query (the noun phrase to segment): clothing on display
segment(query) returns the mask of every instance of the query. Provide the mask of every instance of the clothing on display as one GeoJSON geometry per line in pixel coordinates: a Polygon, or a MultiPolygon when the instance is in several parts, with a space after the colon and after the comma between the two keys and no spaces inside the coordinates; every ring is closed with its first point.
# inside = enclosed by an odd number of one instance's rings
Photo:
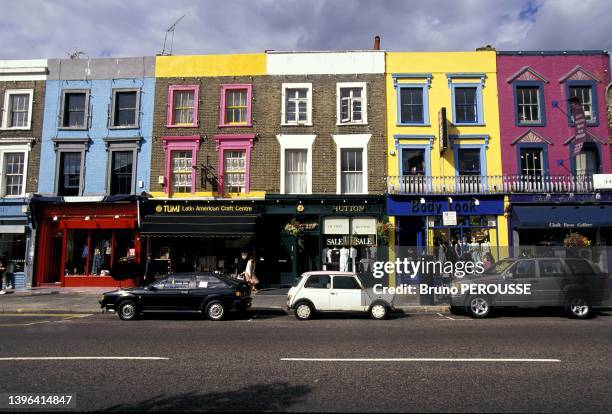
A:
{"type": "Polygon", "coordinates": [[[339,257],[340,269],[338,269],[342,272],[347,272],[348,270],[348,262],[350,251],[350,250],[345,247],[342,247],[339,251],[339,257]]]}

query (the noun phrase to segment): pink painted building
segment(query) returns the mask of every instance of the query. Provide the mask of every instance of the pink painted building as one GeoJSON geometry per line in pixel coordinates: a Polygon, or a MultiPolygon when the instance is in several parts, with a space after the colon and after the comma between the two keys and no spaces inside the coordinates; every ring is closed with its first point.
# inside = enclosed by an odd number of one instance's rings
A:
{"type": "Polygon", "coordinates": [[[497,51],[498,86],[503,169],[504,175],[515,175],[535,177],[558,176],[572,176],[589,177],[596,173],[612,173],[612,167],[606,101],[606,87],[610,82],[610,57],[607,51],[547,51],[511,52],[497,51]],[[569,109],[568,98],[577,96],[582,103],[587,121],[587,141],[578,157],[572,157],[575,130],[569,109]]]}

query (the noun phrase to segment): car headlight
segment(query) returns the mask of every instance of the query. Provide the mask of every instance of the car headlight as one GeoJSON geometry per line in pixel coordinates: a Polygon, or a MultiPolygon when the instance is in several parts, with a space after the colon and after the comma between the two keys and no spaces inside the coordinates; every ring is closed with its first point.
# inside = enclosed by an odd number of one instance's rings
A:
{"type": "Polygon", "coordinates": [[[105,297],[105,295],[101,295],[100,300],[100,301],[104,301],[105,297]]]}

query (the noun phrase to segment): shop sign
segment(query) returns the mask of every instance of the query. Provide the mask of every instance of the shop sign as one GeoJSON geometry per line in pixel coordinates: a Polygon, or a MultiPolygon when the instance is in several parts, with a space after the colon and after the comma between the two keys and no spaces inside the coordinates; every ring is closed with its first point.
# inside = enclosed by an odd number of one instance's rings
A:
{"type": "Polygon", "coordinates": [[[591,228],[595,226],[591,223],[581,222],[577,223],[555,222],[549,222],[548,225],[549,228],[591,228]]]}
{"type": "Polygon", "coordinates": [[[447,211],[443,212],[443,225],[446,226],[456,226],[457,224],[457,212],[455,211],[447,211]]]}
{"type": "Polygon", "coordinates": [[[429,199],[425,198],[425,203],[421,203],[419,198],[402,199],[401,197],[388,197],[387,202],[387,214],[390,216],[439,216],[446,211],[453,211],[460,215],[499,215],[504,214],[504,204],[503,199],[499,198],[493,199],[479,199],[478,204],[474,198],[464,198],[460,199],[453,197],[453,202],[451,203],[445,198],[429,199]]]}
{"type": "Polygon", "coordinates": [[[347,235],[327,235],[325,238],[324,242],[325,246],[333,247],[336,246],[342,246],[349,245],[350,243],[349,236],[347,235]]]}
{"type": "Polygon", "coordinates": [[[366,210],[366,206],[364,205],[334,205],[332,208],[333,213],[334,212],[349,213],[358,213],[365,212],[366,210]]]}
{"type": "Polygon", "coordinates": [[[371,234],[369,235],[358,235],[352,236],[351,241],[353,246],[372,246],[376,245],[376,236],[375,234],[371,234]]]}
{"type": "Polygon", "coordinates": [[[359,235],[367,235],[376,234],[376,222],[377,224],[376,218],[370,217],[357,217],[352,219],[352,234],[359,235]]]}
{"type": "Polygon", "coordinates": [[[442,107],[439,111],[438,116],[438,126],[439,130],[438,130],[440,154],[441,154],[447,149],[448,145],[448,126],[446,112],[446,108],[442,107]]]}
{"type": "Polygon", "coordinates": [[[334,234],[349,235],[349,217],[328,217],[324,219],[324,234],[334,234]]]}
{"type": "Polygon", "coordinates": [[[548,194],[526,195],[515,195],[511,196],[510,201],[512,203],[560,203],[585,202],[593,202],[612,201],[612,194],[604,193],[599,194],[599,198],[594,194],[548,194]]]}
{"type": "Polygon", "coordinates": [[[155,213],[160,214],[164,214],[207,213],[220,213],[229,214],[233,213],[242,214],[249,214],[254,212],[254,207],[250,205],[202,205],[180,204],[158,204],[155,208],[155,213]]]}

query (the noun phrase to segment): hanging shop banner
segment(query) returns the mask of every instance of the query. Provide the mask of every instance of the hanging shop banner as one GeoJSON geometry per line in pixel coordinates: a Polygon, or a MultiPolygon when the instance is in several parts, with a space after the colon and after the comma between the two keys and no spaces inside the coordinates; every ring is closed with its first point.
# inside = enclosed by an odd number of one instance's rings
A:
{"type": "Polygon", "coordinates": [[[349,235],[349,217],[326,217],[324,220],[324,229],[323,233],[327,235],[349,235]]]}
{"type": "Polygon", "coordinates": [[[580,154],[586,140],[586,119],[582,105],[580,101],[577,97],[574,97],[569,100],[571,113],[574,122],[576,135],[573,141],[574,146],[572,155],[575,157],[580,154]]]}
{"type": "Polygon", "coordinates": [[[446,108],[442,107],[439,111],[438,116],[438,124],[439,130],[438,130],[440,154],[441,154],[447,149],[448,145],[448,125],[446,113],[446,108]]]}

